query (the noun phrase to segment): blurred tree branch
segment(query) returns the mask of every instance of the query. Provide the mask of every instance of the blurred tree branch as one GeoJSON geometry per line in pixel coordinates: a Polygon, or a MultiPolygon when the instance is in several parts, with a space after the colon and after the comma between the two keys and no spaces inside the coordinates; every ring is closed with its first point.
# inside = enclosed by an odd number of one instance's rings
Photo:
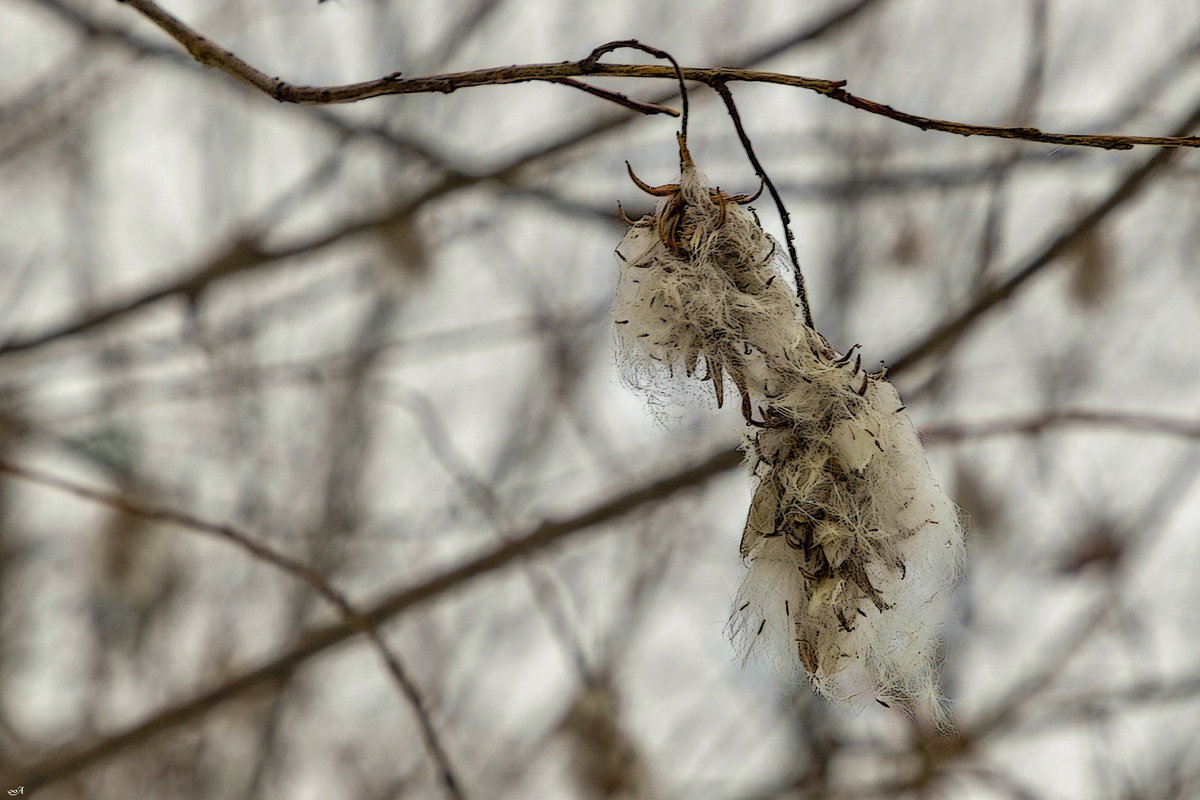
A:
{"type": "MultiPolygon", "coordinates": [[[[1154,177],[1162,174],[1180,151],[1164,146],[1138,166],[1128,171],[1124,178],[1106,195],[1083,213],[1022,266],[1013,271],[1008,278],[983,290],[968,306],[936,327],[901,355],[890,362],[892,371],[909,367],[935,354],[946,355],[986,313],[1012,297],[1026,282],[1042,272],[1103,223],[1114,212],[1138,196],[1154,177]]],[[[1196,105],[1177,129],[1182,133],[1200,124],[1200,105],[1196,105]]]]}
{"type": "Polygon", "coordinates": [[[430,718],[426,702],[396,654],[388,646],[378,629],[378,622],[369,615],[359,611],[344,594],[313,568],[271,548],[252,537],[228,525],[215,524],[175,510],[153,507],[121,495],[95,490],[64,479],[0,459],[0,473],[68,493],[89,501],[111,507],[131,516],[184,528],[229,542],[254,558],[280,570],[307,585],[335,608],[347,628],[366,636],[401,691],[413,708],[429,751],[437,765],[448,795],[453,798],[463,798],[461,784],[430,718]]]}
{"type": "Polygon", "coordinates": [[[1068,409],[1062,409],[1011,419],[969,423],[945,423],[924,427],[921,432],[922,441],[929,446],[1010,435],[1039,435],[1059,428],[1078,427],[1090,431],[1103,428],[1169,435],[1189,439],[1200,439],[1200,421],[1163,417],[1145,413],[1068,409]]]}
{"type": "MultiPolygon", "coordinates": [[[[8,783],[37,787],[67,777],[177,727],[194,721],[218,706],[292,673],[309,659],[383,623],[417,605],[522,558],[536,554],[571,535],[618,518],[687,489],[694,488],[740,465],[741,455],[737,450],[721,450],[687,467],[631,491],[624,492],[570,519],[546,522],[529,532],[508,540],[474,558],[417,585],[397,591],[372,605],[350,619],[309,630],[291,650],[260,666],[235,675],[215,687],[158,712],[143,721],[89,745],[68,747],[1,778],[8,783]]],[[[963,425],[930,426],[923,434],[924,440],[935,445],[968,437],[1038,432],[1060,424],[1106,424],[1194,438],[1200,437],[1200,424],[1131,414],[1067,410],[1019,420],[963,425]]],[[[253,543],[248,547],[226,529],[201,522],[175,512],[132,507],[132,512],[232,539],[258,557],[253,543]]],[[[108,503],[114,499],[0,461],[0,472],[17,475],[108,503]]],[[[315,585],[303,566],[290,568],[269,551],[263,558],[307,582],[328,599],[331,588],[318,574],[315,585]]],[[[128,511],[126,502],[118,499],[118,506],[128,511]]],[[[1093,619],[1085,628],[1091,632],[1093,619]]]]}
{"type": "Polygon", "coordinates": [[[86,745],[68,747],[0,777],[0,783],[37,788],[72,775],[179,726],[195,721],[219,706],[261,686],[271,684],[292,673],[307,660],[381,624],[408,609],[521,558],[537,553],[573,534],[619,518],[635,510],[667,498],[684,489],[696,487],[742,463],[739,451],[724,449],[692,464],[633,490],[626,491],[564,521],[546,521],[528,533],[509,540],[460,565],[447,570],[415,586],[394,592],[358,614],[354,624],[344,621],[309,630],[291,650],[262,665],[240,673],[213,688],[174,705],[168,706],[129,728],[86,745]]]}

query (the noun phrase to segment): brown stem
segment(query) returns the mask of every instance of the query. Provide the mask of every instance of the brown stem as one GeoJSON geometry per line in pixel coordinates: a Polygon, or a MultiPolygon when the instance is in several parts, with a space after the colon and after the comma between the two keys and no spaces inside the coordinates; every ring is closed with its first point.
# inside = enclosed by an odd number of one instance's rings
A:
{"type": "Polygon", "coordinates": [[[780,217],[793,270],[797,296],[801,304],[805,324],[811,329],[816,330],[803,275],[800,267],[793,234],[790,227],[790,216],[778,191],[757,157],[748,134],[745,130],[731,93],[724,81],[718,81],[710,84],[725,104],[741,143],[758,176],[773,198],[780,217]]]}

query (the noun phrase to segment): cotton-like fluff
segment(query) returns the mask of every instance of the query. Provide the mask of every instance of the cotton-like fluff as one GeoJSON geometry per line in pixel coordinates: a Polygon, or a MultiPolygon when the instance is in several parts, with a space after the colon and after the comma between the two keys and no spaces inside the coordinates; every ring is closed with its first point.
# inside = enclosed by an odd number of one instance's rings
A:
{"type": "Polygon", "coordinates": [[[744,442],[748,467],[757,483],[740,548],[748,568],[728,630],[742,658],[761,658],[786,675],[807,675],[820,693],[834,700],[896,702],[943,721],[936,677],[940,631],[963,557],[963,536],[957,509],[933,478],[916,433],[885,373],[863,371],[860,357],[839,354],[803,320],[802,301],[777,269],[779,246],[740,204],[748,199],[714,190],[697,170],[681,138],[680,184],[642,188],[662,198],[655,212],[633,223],[617,251],[621,266],[612,312],[625,380],[661,400],[662,378],[688,376],[711,381],[719,405],[724,397],[726,378],[737,391],[747,426],[744,442]]]}
{"type": "Polygon", "coordinates": [[[778,355],[815,346],[809,340],[820,335],[796,323],[797,297],[772,266],[779,246],[739,204],[749,199],[709,188],[680,141],[684,172],[680,185],[643,188],[663,197],[656,212],[634,223],[616,251],[622,263],[612,310],[624,378],[632,387],[652,393],[664,383],[663,377],[689,376],[713,382],[718,405],[724,400],[724,378],[728,376],[741,395],[744,413],[749,414],[748,396],[769,393],[778,355]]]}

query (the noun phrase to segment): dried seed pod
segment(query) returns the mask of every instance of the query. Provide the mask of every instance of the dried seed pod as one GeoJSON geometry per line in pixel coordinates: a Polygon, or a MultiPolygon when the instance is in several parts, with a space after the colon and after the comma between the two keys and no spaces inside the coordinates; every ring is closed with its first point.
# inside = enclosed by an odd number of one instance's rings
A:
{"type": "Polygon", "coordinates": [[[807,675],[820,693],[835,700],[896,701],[943,720],[935,676],[940,629],[964,555],[958,510],[933,479],[918,437],[884,371],[866,373],[852,352],[840,356],[797,312],[806,305],[777,268],[779,247],[736,197],[709,187],[680,136],[681,172],[679,183],[654,188],[633,177],[641,188],[661,198],[655,212],[633,223],[618,249],[622,262],[613,306],[615,331],[626,381],[653,394],[664,376],[710,378],[720,405],[725,376],[737,390],[747,427],[743,448],[757,484],[740,547],[748,569],[727,631],[743,658],[760,657],[788,674],[807,675]]]}
{"type": "Polygon", "coordinates": [[[792,352],[810,351],[824,340],[803,325],[794,326],[796,297],[773,266],[780,247],[740,205],[750,199],[712,189],[696,168],[681,137],[680,142],[682,173],[680,183],[655,188],[638,181],[643,189],[662,198],[655,213],[634,222],[617,249],[622,261],[613,307],[614,318],[630,321],[616,331],[624,377],[632,387],[653,392],[667,377],[695,375],[701,364],[714,385],[718,406],[723,402],[723,376],[727,375],[739,393],[749,422],[752,395],[767,395],[771,377],[788,366],[775,360],[792,352]],[[790,336],[801,336],[801,341],[786,340],[790,336]]]}
{"type": "MultiPolygon", "coordinates": [[[[746,448],[760,477],[741,544],[748,569],[728,632],[744,657],[763,646],[750,629],[774,609],[768,597],[785,592],[794,598],[793,638],[801,644],[802,663],[817,690],[829,698],[920,701],[935,719],[940,719],[936,674],[940,624],[944,621],[964,556],[958,510],[933,479],[916,433],[906,415],[894,413],[900,404],[893,386],[880,379],[868,379],[866,393],[859,399],[854,380],[843,377],[841,386],[825,382],[823,391],[807,390],[807,402],[776,405],[773,410],[791,423],[785,430],[798,442],[768,464],[760,454],[764,447],[779,453],[778,430],[760,430],[747,437],[746,448]],[[787,547],[788,534],[799,525],[801,549],[787,547]]],[[[775,651],[788,644],[782,641],[767,646],[775,651]]],[[[778,665],[777,653],[768,658],[778,665]]]]}

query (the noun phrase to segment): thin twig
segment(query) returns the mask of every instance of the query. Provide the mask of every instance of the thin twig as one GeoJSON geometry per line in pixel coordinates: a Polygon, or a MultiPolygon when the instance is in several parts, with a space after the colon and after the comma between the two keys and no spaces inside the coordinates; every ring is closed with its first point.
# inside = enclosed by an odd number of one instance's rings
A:
{"type": "Polygon", "coordinates": [[[665,114],[678,117],[681,113],[674,109],[654,103],[634,100],[620,93],[603,89],[572,78],[560,78],[553,81],[554,82],[569,86],[641,113],[649,115],[656,114],[665,114]]]}
{"type": "Polygon", "coordinates": [[[795,279],[797,296],[801,303],[804,321],[808,327],[815,330],[815,326],[805,282],[800,265],[793,235],[790,224],[790,216],[777,189],[757,157],[750,139],[743,125],[731,93],[724,81],[718,81],[711,84],[724,103],[735,127],[738,137],[752,165],[774,200],[782,225],[795,279]]]}
{"type": "MultiPolygon", "coordinates": [[[[575,62],[517,65],[406,79],[398,71],[370,81],[334,86],[298,86],[266,74],[197,32],[150,0],[121,0],[124,4],[134,8],[182,45],[197,62],[220,70],[281,102],[308,104],[346,103],[387,95],[436,92],[449,93],[467,87],[537,81],[561,82],[562,78],[594,77],[645,78],[675,78],[675,71],[659,65],[601,64],[591,57],[575,62]]],[[[911,114],[846,91],[846,81],[815,79],[792,75],[733,68],[683,68],[684,79],[712,85],[734,81],[769,83],[807,89],[858,109],[926,130],[933,130],[965,136],[984,136],[1054,144],[1128,150],[1136,145],[1154,145],[1174,147],[1200,147],[1200,137],[1184,136],[1167,137],[1046,133],[1036,128],[974,125],[911,114]]]]}
{"type": "Polygon", "coordinates": [[[757,53],[756,61],[766,60],[782,54],[795,46],[822,40],[825,36],[835,33],[844,26],[852,22],[873,7],[882,4],[883,0],[858,0],[858,2],[831,11],[828,15],[809,26],[783,36],[771,44],[766,46],[757,53]]]}
{"type": "Polygon", "coordinates": [[[46,332],[25,337],[15,337],[0,345],[0,356],[32,349],[87,332],[164,299],[177,296],[193,304],[213,283],[235,274],[279,260],[270,252],[260,249],[254,237],[245,237],[225,246],[203,265],[186,275],[146,291],[135,297],[96,310],[86,315],[46,332]]]}
{"type": "Polygon", "coordinates": [[[674,77],[679,85],[679,97],[681,102],[680,127],[680,137],[685,144],[688,132],[689,110],[687,89],[682,67],[672,55],[663,50],[643,44],[635,40],[620,40],[607,43],[596,48],[581,63],[584,69],[591,71],[599,67],[599,59],[604,55],[618,49],[628,48],[639,50],[660,59],[668,61],[674,70],[674,77]]]}
{"type": "MultiPolygon", "coordinates": [[[[151,43],[132,33],[125,27],[92,18],[62,0],[29,0],[40,8],[51,12],[61,21],[73,27],[90,41],[99,40],[119,45],[139,55],[159,59],[177,66],[190,66],[193,61],[177,48],[151,43]]],[[[875,7],[883,4],[885,0],[860,0],[854,4],[831,12],[825,17],[786,33],[774,40],[741,53],[739,57],[728,59],[730,68],[747,69],[794,49],[818,43],[825,37],[836,33],[875,7]]],[[[378,126],[353,124],[336,115],[327,113],[311,117],[343,134],[366,135],[398,148],[404,155],[415,154],[445,171],[453,171],[438,154],[431,153],[421,144],[378,126]]],[[[528,154],[519,163],[524,166],[622,127],[637,118],[623,113],[617,113],[590,123],[528,154]]],[[[667,92],[646,105],[659,107],[678,99],[678,92],[667,92]]]]}
{"type": "MultiPolygon", "coordinates": [[[[289,675],[311,658],[362,633],[362,628],[344,621],[316,628],[302,635],[296,645],[289,651],[260,666],[239,673],[215,687],[176,704],[160,709],[140,722],[90,744],[68,746],[26,767],[10,769],[11,774],[0,774],[0,784],[36,788],[70,776],[143,743],[163,733],[196,720],[218,706],[289,675]]],[[[370,625],[378,625],[413,607],[520,559],[537,553],[576,533],[619,518],[630,512],[665,499],[685,489],[698,487],[716,476],[736,468],[742,461],[741,453],[731,449],[718,451],[698,462],[634,490],[621,493],[567,520],[546,522],[522,536],[499,545],[457,567],[451,568],[417,585],[389,595],[359,615],[370,625]]]]}
{"type": "MultiPolygon", "coordinates": [[[[1152,176],[1160,173],[1180,152],[1165,146],[1126,175],[1110,193],[1082,215],[1066,230],[1057,236],[1035,256],[1003,282],[981,293],[969,306],[938,326],[904,354],[888,363],[892,370],[906,368],[936,353],[943,354],[960,341],[963,335],[987,312],[1010,297],[1025,283],[1072,249],[1075,244],[1094,230],[1113,212],[1138,195],[1152,176]]],[[[1200,124],[1200,105],[1197,105],[1177,130],[1183,134],[1200,124]]]]}
{"type": "Polygon", "coordinates": [[[1032,730],[1071,725],[1103,713],[1114,713],[1123,706],[1134,705],[1170,704],[1175,705],[1187,702],[1195,702],[1200,696],[1200,674],[1178,679],[1157,678],[1139,681],[1120,686],[1047,696],[1042,707],[1036,711],[1037,716],[1027,725],[1032,730]]]}
{"type": "MultiPolygon", "coordinates": [[[[417,424],[416,428],[436,462],[455,484],[463,500],[490,522],[494,534],[503,540],[505,531],[513,528],[512,519],[495,487],[474,473],[464,457],[456,449],[442,419],[428,399],[416,392],[405,391],[401,394],[388,394],[387,399],[409,412],[417,424]]],[[[575,666],[581,679],[586,680],[591,673],[581,642],[560,607],[554,602],[549,577],[538,572],[534,563],[521,566],[538,609],[543,614],[550,629],[561,643],[566,654],[575,666]]]]}
{"type": "Polygon", "coordinates": [[[378,622],[356,609],[347,597],[310,566],[272,549],[250,536],[227,525],[215,524],[174,510],[149,506],[120,495],[92,489],[64,479],[0,459],[0,473],[65,492],[89,501],[98,503],[142,519],[172,525],[212,536],[232,544],[250,555],[254,559],[273,566],[310,587],[337,610],[345,626],[366,636],[414,710],[426,744],[437,766],[449,796],[461,800],[465,797],[459,781],[430,718],[424,698],[398,659],[385,642],[378,630],[378,622]]]}
{"type": "Polygon", "coordinates": [[[940,445],[1011,435],[1039,435],[1055,429],[1081,427],[1090,432],[1098,428],[1109,428],[1174,436],[1190,439],[1200,439],[1200,421],[1165,417],[1129,412],[1062,409],[1026,417],[971,423],[947,423],[924,427],[921,432],[921,440],[927,445],[940,445]]]}

